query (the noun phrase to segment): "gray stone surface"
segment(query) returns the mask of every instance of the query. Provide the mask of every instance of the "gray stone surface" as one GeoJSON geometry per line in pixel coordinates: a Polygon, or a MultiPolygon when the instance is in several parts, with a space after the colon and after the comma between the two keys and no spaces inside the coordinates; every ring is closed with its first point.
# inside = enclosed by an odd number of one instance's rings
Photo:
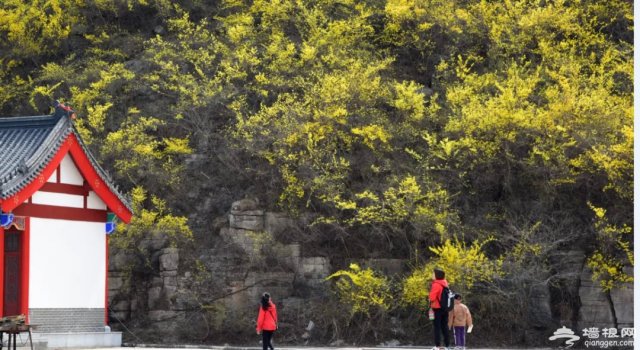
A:
{"type": "Polygon", "coordinates": [[[113,303],[110,304],[109,307],[112,311],[126,311],[130,310],[130,302],[127,300],[120,300],[120,301],[113,303]]]}
{"type": "Polygon", "coordinates": [[[105,309],[103,308],[33,308],[29,310],[29,319],[31,324],[37,326],[37,332],[41,333],[74,332],[89,332],[104,331],[105,309]]]}
{"type": "Polygon", "coordinates": [[[264,229],[265,225],[265,214],[263,210],[258,209],[257,201],[250,199],[243,199],[233,203],[231,209],[229,216],[229,226],[232,228],[249,230],[254,231],[260,231],[264,229]]]}
{"type": "Polygon", "coordinates": [[[229,215],[229,224],[231,228],[244,229],[254,231],[260,231],[264,229],[264,217],[263,213],[256,215],[251,215],[246,212],[234,214],[233,213],[229,215]]]}
{"type": "Polygon", "coordinates": [[[146,237],[140,241],[140,248],[144,250],[154,251],[158,251],[168,246],[169,242],[167,234],[163,233],[155,233],[150,236],[146,237]]]}
{"type": "Polygon", "coordinates": [[[167,277],[176,277],[178,276],[178,272],[177,270],[173,270],[171,271],[162,271],[159,273],[161,277],[162,277],[165,281],[167,277]]]}
{"type": "Polygon", "coordinates": [[[382,273],[388,276],[398,275],[402,275],[406,271],[405,261],[402,259],[391,259],[379,258],[377,259],[369,259],[357,261],[360,266],[364,268],[370,268],[374,270],[382,273]]]}
{"type": "Polygon", "coordinates": [[[265,212],[265,230],[269,232],[274,235],[279,234],[289,229],[295,229],[297,226],[295,220],[289,217],[284,213],[270,212],[265,212]]]}
{"type": "Polygon", "coordinates": [[[117,290],[121,289],[124,285],[124,278],[121,276],[112,276],[112,274],[111,273],[108,279],[108,286],[109,290],[117,290]]]}
{"type": "Polygon", "coordinates": [[[148,314],[150,320],[156,322],[168,321],[172,321],[179,317],[180,313],[176,312],[177,311],[165,310],[151,310],[148,314]]]}
{"type": "Polygon", "coordinates": [[[33,333],[33,340],[35,349],[67,349],[65,348],[82,349],[109,348],[112,349],[122,346],[122,332],[105,332],[104,329],[98,332],[74,333],[33,333]],[[35,345],[40,343],[40,347],[35,345]]]}
{"type": "Polygon", "coordinates": [[[240,212],[256,210],[258,206],[257,200],[253,199],[246,198],[233,202],[231,206],[231,211],[234,212],[240,212]]]}
{"type": "Polygon", "coordinates": [[[164,248],[162,251],[162,255],[160,255],[159,260],[159,265],[160,271],[175,271],[178,269],[179,261],[179,252],[178,248],[164,248]]]}
{"type": "Polygon", "coordinates": [[[265,211],[263,210],[251,210],[241,211],[231,210],[230,213],[236,215],[256,216],[260,216],[261,217],[265,216],[265,211]]]}
{"type": "Polygon", "coordinates": [[[162,298],[162,287],[153,287],[148,289],[148,297],[147,301],[149,309],[152,310],[156,309],[157,306],[162,298]]]}
{"type": "Polygon", "coordinates": [[[331,269],[331,265],[329,259],[325,257],[306,257],[300,259],[300,264],[298,272],[307,282],[309,285],[316,286],[323,283],[325,278],[330,274],[331,269]]]}
{"type": "Polygon", "coordinates": [[[262,231],[257,232],[250,230],[234,228],[228,228],[220,231],[220,236],[227,242],[236,244],[241,249],[251,257],[257,256],[265,243],[272,241],[272,236],[266,232],[262,231]]]}
{"type": "Polygon", "coordinates": [[[134,263],[134,258],[130,255],[123,251],[117,251],[114,253],[110,252],[109,259],[109,271],[121,271],[125,269],[134,263]]]}
{"type": "Polygon", "coordinates": [[[531,308],[530,321],[534,327],[541,328],[545,328],[553,323],[553,317],[551,311],[549,287],[545,284],[539,284],[532,287],[530,301],[531,305],[536,305],[536,307],[531,308]]]}
{"type": "Polygon", "coordinates": [[[602,290],[598,282],[591,281],[591,272],[586,266],[581,275],[579,294],[581,305],[579,312],[578,323],[578,328],[581,329],[594,327],[603,328],[615,327],[613,315],[611,311],[611,305],[606,295],[602,290]]]}
{"type": "Polygon", "coordinates": [[[633,285],[630,283],[621,288],[612,290],[610,293],[615,312],[616,319],[618,324],[618,328],[632,327],[634,323],[634,296],[633,285]]]}
{"type": "MultiPolygon", "coordinates": [[[[260,295],[266,291],[271,293],[284,315],[301,315],[305,313],[311,296],[325,296],[330,283],[325,283],[325,278],[336,270],[329,259],[317,253],[306,251],[302,243],[283,241],[289,233],[295,234],[302,219],[293,220],[280,213],[262,211],[254,200],[236,201],[227,218],[222,217],[222,224],[215,226],[217,235],[211,236],[210,247],[198,247],[196,259],[207,269],[202,271],[189,271],[180,265],[181,254],[188,262],[190,252],[169,248],[161,244],[145,243],[147,247],[158,249],[151,252],[155,258],[151,262],[157,269],[141,284],[132,285],[142,292],[130,298],[125,294],[118,296],[127,302],[115,302],[111,315],[125,317],[132,312],[145,312],[155,329],[166,335],[166,339],[177,339],[182,322],[189,318],[189,312],[202,306],[202,291],[193,292],[194,282],[201,272],[209,273],[210,277],[203,285],[211,291],[212,300],[204,300],[210,316],[216,316],[210,327],[235,327],[252,323],[260,295]]],[[[532,290],[530,304],[537,306],[532,309],[530,320],[533,328],[555,327],[561,318],[573,322],[578,311],[578,325],[566,324],[575,328],[615,327],[610,300],[590,278],[590,271],[583,271],[585,255],[582,251],[556,252],[549,260],[566,293],[572,293],[565,306],[569,311],[560,316],[552,313],[551,294],[544,282],[532,290]],[[570,309],[580,304],[581,310],[570,309]]],[[[370,267],[387,275],[404,275],[408,269],[403,260],[380,258],[355,261],[364,267],[370,267]]],[[[620,328],[633,318],[632,308],[624,306],[632,302],[633,294],[629,291],[612,291],[611,296],[620,328]]],[[[132,262],[121,255],[110,267],[123,266],[110,272],[110,296],[115,295],[119,286],[126,292],[126,266],[132,262]]],[[[301,328],[297,336],[305,334],[313,340],[314,334],[301,328]]],[[[546,335],[546,329],[535,334],[537,340],[546,335]]],[[[394,334],[401,334],[401,324],[394,328],[394,334]]],[[[287,327],[297,326],[294,321],[289,325],[282,323],[287,327]]]]}

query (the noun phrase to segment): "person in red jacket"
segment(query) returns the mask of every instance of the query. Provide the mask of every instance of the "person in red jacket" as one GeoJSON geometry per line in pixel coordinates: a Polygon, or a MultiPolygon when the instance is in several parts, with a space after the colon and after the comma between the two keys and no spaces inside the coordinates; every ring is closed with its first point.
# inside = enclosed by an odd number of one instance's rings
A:
{"type": "Polygon", "coordinates": [[[257,321],[256,328],[257,334],[262,334],[262,340],[263,350],[274,349],[271,342],[273,334],[277,329],[278,318],[275,304],[271,300],[270,294],[265,292],[262,296],[257,321]]]}
{"type": "Polygon", "coordinates": [[[433,309],[435,317],[433,321],[434,329],[434,339],[436,347],[440,347],[441,340],[440,337],[442,333],[445,347],[449,348],[448,318],[448,311],[441,308],[440,301],[443,288],[448,287],[448,283],[445,279],[445,272],[438,268],[434,268],[433,279],[429,295],[430,307],[433,309]]]}

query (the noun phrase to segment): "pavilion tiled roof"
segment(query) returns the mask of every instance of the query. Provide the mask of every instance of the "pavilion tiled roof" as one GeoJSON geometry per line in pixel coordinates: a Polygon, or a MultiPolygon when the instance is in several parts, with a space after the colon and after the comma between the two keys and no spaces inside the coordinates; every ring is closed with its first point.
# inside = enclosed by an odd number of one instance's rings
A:
{"type": "Polygon", "coordinates": [[[83,143],[69,116],[68,112],[57,108],[53,115],[21,117],[12,117],[0,118],[0,199],[6,199],[14,195],[34,181],[46,166],[56,154],[63,143],[72,132],[78,139],[80,145],[92,164],[97,173],[109,188],[131,212],[131,205],[128,199],[118,191],[109,175],[101,167],[83,143]]]}

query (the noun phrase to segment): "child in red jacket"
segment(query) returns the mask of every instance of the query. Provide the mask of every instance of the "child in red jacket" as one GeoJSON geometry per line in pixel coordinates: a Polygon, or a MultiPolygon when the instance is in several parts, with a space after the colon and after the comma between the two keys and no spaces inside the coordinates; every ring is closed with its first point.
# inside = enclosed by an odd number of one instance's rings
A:
{"type": "Polygon", "coordinates": [[[256,327],[257,334],[262,334],[262,340],[263,350],[274,349],[271,342],[273,334],[278,329],[277,323],[278,321],[276,307],[274,303],[272,303],[270,295],[265,292],[262,297],[256,327]]]}

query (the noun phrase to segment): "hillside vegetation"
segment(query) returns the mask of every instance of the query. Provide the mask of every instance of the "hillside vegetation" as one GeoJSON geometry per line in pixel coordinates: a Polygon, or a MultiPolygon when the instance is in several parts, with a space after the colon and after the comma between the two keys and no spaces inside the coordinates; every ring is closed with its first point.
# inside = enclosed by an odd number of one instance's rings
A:
{"type": "Polygon", "coordinates": [[[405,259],[412,272],[398,280],[357,266],[345,267],[334,276],[336,293],[352,312],[346,328],[358,320],[382,318],[399,310],[424,310],[431,266],[444,266],[459,291],[490,295],[526,296],[533,284],[556,282],[549,256],[563,250],[584,250],[593,276],[607,292],[633,279],[624,267],[633,266],[633,34],[632,1],[615,0],[314,0],[178,0],[3,0],[0,5],[0,116],[48,114],[55,99],[72,105],[78,116],[76,124],[86,142],[124,191],[131,195],[138,214],[129,227],[120,227],[114,239],[121,247],[133,246],[141,237],[160,231],[171,233],[176,246],[187,246],[209,234],[215,218],[225,213],[233,200],[254,196],[266,209],[312,218],[299,239],[328,256],[345,258],[386,257],[405,259]]]}

